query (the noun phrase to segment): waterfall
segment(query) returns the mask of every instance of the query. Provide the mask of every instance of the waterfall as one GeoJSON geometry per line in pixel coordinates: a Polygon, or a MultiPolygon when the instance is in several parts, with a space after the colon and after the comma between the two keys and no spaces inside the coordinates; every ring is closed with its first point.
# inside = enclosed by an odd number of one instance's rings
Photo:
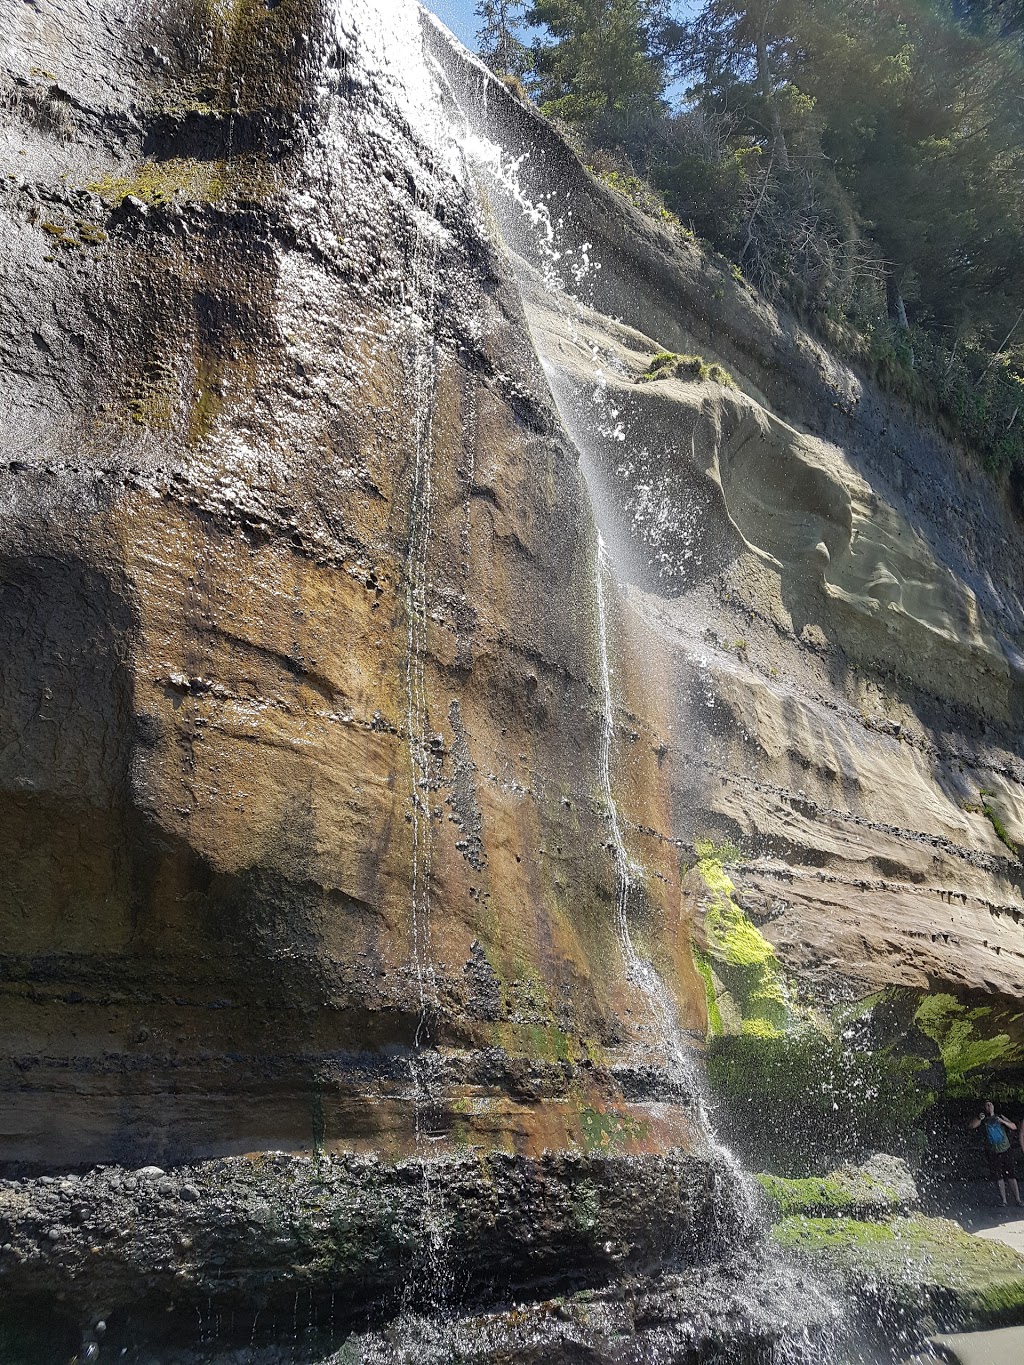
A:
{"type": "Polygon", "coordinates": [[[628,980],[641,992],[666,1052],[666,1068],[670,1084],[694,1107],[698,1117],[697,1134],[727,1173],[728,1188],[722,1207],[724,1219],[734,1231],[749,1231],[757,1222],[757,1203],[754,1183],[729,1148],[718,1139],[707,1108],[703,1080],[679,1023],[677,1008],[666,983],[650,961],[640,955],[634,944],[629,921],[630,898],[641,882],[644,870],[630,857],[622,834],[622,824],[614,792],[611,769],[615,727],[604,580],[608,565],[604,543],[599,534],[595,559],[595,586],[602,699],[601,779],[611,833],[616,873],[616,928],[628,980]]]}
{"type": "MultiPolygon", "coordinates": [[[[509,252],[523,288],[523,298],[534,347],[547,376],[553,402],[577,448],[597,533],[594,559],[593,602],[596,618],[601,711],[600,770],[601,795],[608,823],[615,876],[615,929],[627,982],[640,996],[662,1052],[669,1086],[692,1108],[695,1138],[719,1172],[721,1224],[729,1237],[752,1238],[759,1220],[755,1185],[734,1154],[718,1139],[708,1107],[705,1082],[691,1041],[682,1029],[674,996],[654,964],[638,950],[630,921],[631,906],[643,895],[644,869],[629,852],[613,783],[615,708],[606,580],[615,581],[612,560],[598,526],[602,493],[596,462],[587,450],[593,433],[603,442],[625,445],[628,436],[608,386],[608,360],[585,338],[583,316],[602,267],[589,240],[572,241],[571,225],[555,214],[545,194],[527,188],[528,151],[514,152],[494,139],[487,92],[495,77],[468,54],[459,54],[465,69],[476,72],[472,98],[460,98],[435,59],[428,59],[451,107],[452,130],[466,163],[468,179],[485,204],[485,227],[496,233],[509,252]],[[591,352],[593,383],[584,403],[576,405],[557,381],[547,341],[536,322],[529,295],[539,279],[546,309],[556,309],[566,336],[591,352]]],[[[423,21],[450,38],[435,18],[424,10],[423,21]]]]}
{"type": "Polygon", "coordinates": [[[407,463],[406,543],[399,594],[405,630],[401,722],[406,751],[404,782],[409,845],[409,894],[408,965],[416,1013],[407,1067],[415,1155],[420,1165],[419,1241],[420,1263],[403,1288],[403,1308],[407,1314],[425,1302],[440,1315],[450,1295],[449,1224],[443,1182],[438,1175],[432,1119],[442,1082],[440,1060],[433,1044],[431,1021],[439,996],[431,920],[434,851],[434,796],[438,775],[437,736],[431,721],[428,668],[433,591],[431,573],[438,481],[435,459],[434,417],[437,406],[439,301],[439,267],[449,237],[441,207],[457,158],[438,96],[436,79],[424,58],[420,9],[416,0],[396,0],[385,6],[374,0],[344,0],[333,7],[334,42],[345,55],[346,78],[361,94],[356,101],[329,103],[340,192],[357,197],[359,216],[369,239],[378,230],[374,191],[366,192],[365,168],[348,163],[354,140],[345,118],[360,121],[364,144],[398,141],[405,153],[404,170],[414,193],[406,219],[408,267],[393,283],[397,304],[387,346],[404,359],[405,399],[400,415],[407,463]]]}
{"type": "MultiPolygon", "coordinates": [[[[435,236],[418,217],[410,292],[413,466],[410,496],[408,544],[405,566],[406,662],[405,670],[406,720],[410,768],[411,858],[411,954],[418,987],[420,1012],[413,1045],[422,1046],[429,996],[436,988],[430,950],[430,880],[432,849],[430,798],[429,715],[425,673],[427,637],[428,558],[433,506],[432,437],[436,367],[434,322],[438,244],[435,236]]],[[[437,205],[437,183],[431,178],[426,189],[417,191],[417,213],[433,221],[437,205]]]]}
{"type": "MultiPolygon", "coordinates": [[[[602,800],[610,830],[615,879],[615,928],[627,981],[640,994],[665,1054],[667,1076],[674,1091],[697,1105],[699,1135],[715,1147],[701,1094],[700,1083],[670,990],[654,966],[636,947],[629,919],[631,899],[642,893],[644,871],[627,850],[612,774],[615,723],[605,579],[612,571],[606,546],[598,530],[594,567],[594,604],[596,617],[601,708],[600,779],[602,800]]],[[[601,270],[588,241],[574,245],[567,242],[564,224],[553,217],[548,203],[531,196],[523,185],[524,154],[517,157],[473,127],[472,118],[445,81],[450,98],[464,122],[458,138],[472,176],[505,199],[506,210],[496,227],[506,246],[510,235],[529,251],[546,293],[556,302],[569,334],[579,341],[575,314],[592,274],[601,270]],[[526,242],[518,234],[524,229],[529,233],[526,242]]],[[[616,409],[610,399],[600,356],[595,356],[588,422],[597,425],[605,438],[624,442],[625,434],[616,409]]],[[[576,431],[577,442],[596,527],[597,498],[586,450],[576,431]]],[[[575,426],[555,383],[551,384],[552,399],[570,431],[575,426]]],[[[534,346],[548,376],[552,379],[543,340],[533,331],[534,346]]],[[[487,86],[494,77],[480,69],[480,100],[485,104],[487,86]]]]}
{"type": "MultiPolygon", "coordinates": [[[[478,227],[497,238],[516,263],[560,310],[567,334],[583,344],[582,310],[602,267],[589,241],[572,241],[570,227],[543,196],[528,189],[528,163],[488,135],[489,127],[454,91],[435,55],[425,49],[416,23],[437,24],[411,0],[400,0],[386,25],[372,0],[363,0],[368,36],[360,35],[373,63],[387,73],[391,96],[406,119],[418,156],[406,169],[415,182],[410,273],[403,285],[401,323],[408,362],[409,511],[403,599],[405,624],[404,719],[408,749],[407,791],[410,832],[410,959],[420,1007],[410,1060],[416,1143],[423,1178],[419,1233],[425,1261],[402,1302],[411,1342],[417,1336],[411,1312],[426,1300],[440,1321],[454,1308],[448,1252],[449,1219],[442,1171],[428,1158],[431,1135],[423,1120],[437,1089],[436,1053],[430,1046],[429,1014],[437,1002],[438,984],[431,943],[432,791],[435,779],[427,672],[431,602],[431,549],[440,479],[434,461],[434,415],[437,398],[438,265],[447,234],[438,216],[441,193],[458,184],[465,211],[479,214],[478,227]]],[[[756,1211],[751,1182],[714,1134],[694,1049],[681,1026],[673,993],[636,936],[635,918],[645,892],[646,870],[629,848],[629,828],[617,800],[614,768],[617,700],[611,595],[614,562],[596,533],[589,625],[594,633],[598,682],[597,795],[606,821],[614,884],[614,931],[626,987],[640,1007],[641,1026],[631,1043],[634,1060],[647,1066],[656,1053],[674,1102],[690,1110],[695,1151],[718,1184],[716,1215],[719,1243],[755,1243],[756,1211]]],[[[592,385],[585,414],[571,414],[557,384],[550,382],[553,401],[579,450],[596,532],[601,497],[586,442],[587,429],[621,445],[628,440],[607,381],[607,360],[593,349],[592,385]]],[[[460,53],[458,59],[477,86],[473,99],[485,115],[492,76],[460,53]]],[[[533,326],[524,285],[524,302],[536,352],[551,378],[544,340],[533,326]]]]}
{"type": "MultiPolygon", "coordinates": [[[[616,928],[628,981],[641,992],[667,1051],[668,1074],[673,1086],[682,1094],[695,1098],[700,1092],[695,1070],[679,1024],[676,1008],[665,982],[650,962],[639,954],[634,944],[629,921],[630,896],[641,886],[643,871],[630,856],[625,844],[611,772],[615,725],[610,663],[604,579],[609,568],[603,539],[599,535],[595,560],[595,589],[602,705],[601,780],[611,833],[617,885],[615,914],[616,928]]],[[[707,1132],[706,1121],[700,1127],[707,1132]]]]}

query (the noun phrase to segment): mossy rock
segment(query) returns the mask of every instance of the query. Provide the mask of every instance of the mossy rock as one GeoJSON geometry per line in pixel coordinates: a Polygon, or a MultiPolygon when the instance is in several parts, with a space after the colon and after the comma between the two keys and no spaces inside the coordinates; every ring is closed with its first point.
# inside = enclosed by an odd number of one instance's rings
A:
{"type": "Polygon", "coordinates": [[[917,1215],[879,1222],[842,1217],[810,1217],[798,1215],[785,1218],[771,1229],[771,1237],[780,1248],[807,1261],[836,1282],[841,1291],[880,1315],[880,1321],[930,1318],[948,1328],[1024,1322],[1024,1257],[1002,1244],[972,1236],[953,1221],[917,1215]]]}
{"type": "Polygon", "coordinates": [[[935,993],[922,998],[915,1017],[918,1028],[938,1045],[945,1070],[949,1095],[959,1098],[972,1098],[989,1094],[994,1073],[1020,1068],[1023,1044],[1020,1010],[1007,1011],[994,1008],[990,1002],[966,1003],[947,993],[935,993]]]}
{"type": "Polygon", "coordinates": [[[702,356],[695,354],[682,354],[664,351],[655,355],[647,368],[637,381],[642,383],[672,378],[699,381],[708,380],[729,388],[737,388],[736,381],[726,369],[716,362],[709,362],[702,356]]]}
{"type": "Polygon", "coordinates": [[[237,158],[232,161],[204,161],[185,158],[159,160],[146,160],[129,173],[119,176],[108,175],[87,184],[86,189],[112,204],[118,204],[129,196],[154,207],[175,202],[213,204],[232,196],[248,199],[261,199],[269,192],[273,182],[268,172],[252,158],[237,158]]]}
{"type": "Polygon", "coordinates": [[[788,1178],[770,1174],[757,1175],[755,1179],[774,1206],[780,1219],[800,1215],[843,1216],[862,1219],[879,1219],[912,1212],[918,1204],[918,1191],[908,1166],[898,1158],[879,1153],[860,1166],[847,1165],[824,1177],[788,1178]]]}
{"type": "Polygon", "coordinates": [[[708,1002],[708,1029],[710,1037],[739,1033],[768,1037],[774,1036],[794,1023],[786,982],[773,948],[737,903],[734,885],[726,870],[726,862],[738,859],[739,851],[730,845],[717,846],[707,840],[698,840],[694,847],[697,854],[696,872],[703,886],[703,945],[695,948],[695,962],[703,980],[708,1002]]]}

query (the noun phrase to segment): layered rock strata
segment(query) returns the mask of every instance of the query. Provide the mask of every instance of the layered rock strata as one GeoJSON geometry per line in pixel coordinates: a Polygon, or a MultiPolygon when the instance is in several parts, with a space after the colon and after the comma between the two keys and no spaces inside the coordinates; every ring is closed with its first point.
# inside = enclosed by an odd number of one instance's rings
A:
{"type": "Polygon", "coordinates": [[[44,1304],[73,1347],[101,1321],[104,1355],[150,1343],[188,1348],[208,1338],[223,1345],[244,1345],[261,1326],[260,1342],[285,1338],[301,1298],[301,1317],[337,1342],[354,1325],[383,1321],[401,1311],[427,1308],[445,1313],[519,1289],[535,1297],[640,1271],[668,1257],[701,1263],[722,1255],[737,1227],[730,1225],[721,1176],[707,1162],[676,1154],[638,1162],[628,1157],[554,1153],[537,1160],[495,1152],[439,1161],[385,1162],[376,1157],[298,1157],[280,1152],[178,1167],[173,1171],[106,1167],[78,1176],[10,1182],[0,1186],[0,1287],[6,1304],[44,1304]]]}
{"type": "Polygon", "coordinates": [[[1,1160],[10,1174],[208,1158],[280,1148],[338,1157],[287,1231],[289,1180],[263,1171],[257,1192],[197,1166],[151,1189],[123,1170],[88,1177],[81,1216],[60,1211],[79,1192],[15,1181],[3,1193],[9,1291],[22,1307],[63,1292],[70,1320],[178,1295],[189,1311],[223,1276],[235,1307],[344,1282],[353,1295],[389,1294],[417,1259],[440,1250],[425,1155],[457,1195],[453,1268],[476,1256],[493,1293],[500,1253],[518,1284],[563,1265],[607,1278],[630,1256],[707,1259],[738,1206],[723,1196],[690,1056],[716,1004],[691,955],[709,900],[686,866],[704,840],[738,842],[737,901],[800,989],[822,1006],[900,988],[978,1005],[1006,1027],[1003,1063],[1018,1065],[1011,1025],[1021,987],[1020,760],[1022,576],[1013,512],[970,464],[677,232],[649,220],[585,170],[563,141],[406,3],[388,13],[368,0],[127,4],[97,16],[70,0],[0,16],[5,92],[2,359],[0,781],[1,1160]],[[578,1195],[597,1148],[620,1237],[578,1195]],[[222,1222],[167,1238],[211,1200],[222,1222]],[[265,1238],[245,1210],[269,1208],[265,1238]]]}
{"type": "MultiPolygon", "coordinates": [[[[531,151],[516,167],[516,191],[483,169],[479,180],[512,247],[526,313],[564,423],[581,451],[598,523],[621,583],[615,638],[624,709],[617,766],[627,805],[644,791],[642,734],[660,734],[672,789],[672,832],[685,846],[703,837],[740,843],[739,897],[790,971],[822,998],[858,999],[892,986],[946,992],[999,1013],[1002,1028],[1024,986],[1023,884],[1018,846],[1024,835],[1020,746],[1024,580],[1017,505],[972,460],[760,298],[722,258],[715,259],[684,233],[644,216],[584,167],[531,109],[481,86],[440,39],[435,46],[473,126],[510,149],[531,151]],[[550,289],[551,261],[522,202],[543,201],[545,220],[558,225],[566,293],[550,289]],[[601,265],[576,286],[571,275],[583,256],[601,265]]],[[[637,812],[630,833],[643,846],[643,817],[637,812]]]]}
{"type": "MultiPolygon", "coordinates": [[[[602,772],[604,721],[594,594],[595,539],[576,454],[557,422],[506,261],[486,232],[427,76],[416,8],[285,0],[272,8],[247,1],[222,12],[163,2],[100,23],[69,2],[45,20],[29,5],[2,19],[9,115],[2,130],[13,173],[3,182],[4,362],[2,768],[4,1105],[0,1158],[25,1165],[158,1160],[275,1146],[410,1152],[420,1134],[528,1152],[598,1141],[641,1150],[689,1141],[688,1095],[666,1080],[649,1008],[626,972],[615,919],[617,879],[602,772]]],[[[659,836],[650,853],[660,881],[647,907],[683,1028],[702,1026],[671,841],[659,836]]],[[[667,832],[669,791],[650,744],[644,823],[667,832]]]]}

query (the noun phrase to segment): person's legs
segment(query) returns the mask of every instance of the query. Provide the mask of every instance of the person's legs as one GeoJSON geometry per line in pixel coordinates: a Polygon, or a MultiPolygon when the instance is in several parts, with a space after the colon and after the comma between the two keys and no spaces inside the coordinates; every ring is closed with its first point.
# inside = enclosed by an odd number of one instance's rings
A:
{"type": "Polygon", "coordinates": [[[1015,1204],[1021,1206],[1020,1193],[1016,1176],[1016,1165],[1013,1149],[1009,1149],[1001,1154],[1001,1164],[999,1173],[1008,1185],[1015,1204]]]}
{"type": "Polygon", "coordinates": [[[997,1179],[997,1184],[1000,1196],[1001,1203],[1004,1207],[1007,1203],[1004,1178],[1000,1175],[997,1179]]]}

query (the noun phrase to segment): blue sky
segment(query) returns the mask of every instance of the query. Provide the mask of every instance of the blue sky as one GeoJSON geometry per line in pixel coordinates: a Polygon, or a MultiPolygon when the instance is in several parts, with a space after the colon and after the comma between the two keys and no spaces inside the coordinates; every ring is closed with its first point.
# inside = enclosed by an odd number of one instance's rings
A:
{"type": "Polygon", "coordinates": [[[427,5],[466,46],[475,49],[475,35],[478,23],[474,13],[476,0],[423,0],[427,5]]]}
{"type": "MultiPolygon", "coordinates": [[[[476,0],[422,0],[471,51],[476,49],[476,31],[480,23],[475,14],[476,0]]],[[[683,16],[693,13],[697,6],[694,0],[678,0],[673,11],[683,16]]]]}

